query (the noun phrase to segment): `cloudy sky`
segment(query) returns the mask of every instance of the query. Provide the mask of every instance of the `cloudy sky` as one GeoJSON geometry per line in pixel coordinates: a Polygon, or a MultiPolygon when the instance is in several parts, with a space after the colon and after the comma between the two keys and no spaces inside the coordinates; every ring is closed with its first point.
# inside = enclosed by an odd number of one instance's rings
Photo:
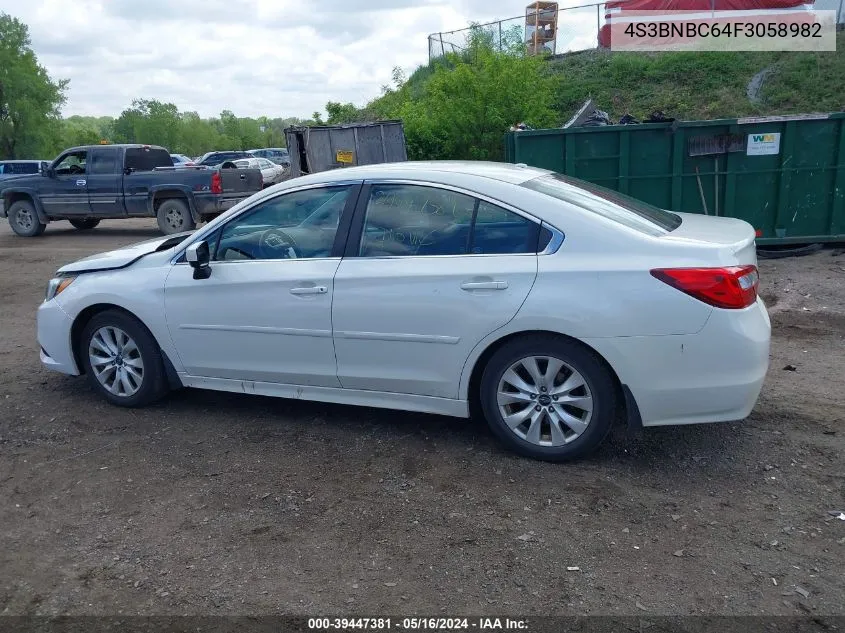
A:
{"type": "MultiPolygon", "coordinates": [[[[309,116],[330,100],[363,104],[380,93],[381,86],[389,82],[393,66],[410,71],[428,60],[427,34],[463,28],[471,21],[485,22],[522,14],[527,0],[8,0],[0,0],[0,10],[20,19],[29,26],[34,50],[53,78],[71,79],[64,115],[117,115],[137,97],[173,102],[182,110],[197,110],[201,116],[215,116],[227,108],[242,116],[309,116]]],[[[594,41],[595,14],[593,9],[578,15],[579,24],[586,24],[586,41],[594,41]]],[[[567,0],[560,6],[572,6],[592,1],[567,0]]]]}

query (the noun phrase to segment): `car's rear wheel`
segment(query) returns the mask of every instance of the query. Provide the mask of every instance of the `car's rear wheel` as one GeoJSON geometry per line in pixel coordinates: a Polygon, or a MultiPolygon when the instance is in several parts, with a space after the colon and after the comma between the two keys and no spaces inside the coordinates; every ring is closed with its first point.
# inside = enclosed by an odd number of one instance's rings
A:
{"type": "Polygon", "coordinates": [[[33,203],[27,200],[19,200],[11,205],[8,212],[8,217],[11,228],[17,235],[25,237],[34,237],[42,234],[46,228],[46,224],[42,223],[39,218],[33,203]]]}
{"type": "Polygon", "coordinates": [[[617,408],[617,391],[612,374],[592,350],[570,339],[548,335],[520,337],[506,343],[492,355],[483,372],[480,388],[481,407],[492,431],[507,447],[523,455],[550,461],[563,461],[583,456],[591,451],[604,439],[611,427],[617,408]]]}
{"type": "Polygon", "coordinates": [[[95,315],[83,329],[79,350],[90,384],[110,402],[119,406],[132,407],[144,406],[161,398],[167,392],[167,382],[161,352],[156,341],[146,327],[133,317],[120,311],[108,310],[95,315]]]}
{"type": "Polygon", "coordinates": [[[73,219],[69,220],[70,224],[77,229],[82,230],[89,230],[94,228],[100,223],[99,219],[88,218],[90,219],[73,219]]]}
{"type": "Polygon", "coordinates": [[[161,202],[157,210],[157,220],[159,228],[164,234],[168,235],[195,229],[195,223],[188,207],[184,201],[177,199],[168,199],[161,202]]]}

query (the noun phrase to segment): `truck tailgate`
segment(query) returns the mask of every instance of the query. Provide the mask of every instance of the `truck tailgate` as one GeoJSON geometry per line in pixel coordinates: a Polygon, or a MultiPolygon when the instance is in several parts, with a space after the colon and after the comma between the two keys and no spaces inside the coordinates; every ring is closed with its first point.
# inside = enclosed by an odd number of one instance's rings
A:
{"type": "Polygon", "coordinates": [[[221,179],[224,198],[237,194],[237,197],[242,198],[262,190],[263,186],[263,180],[261,171],[257,169],[220,169],[221,179]]]}

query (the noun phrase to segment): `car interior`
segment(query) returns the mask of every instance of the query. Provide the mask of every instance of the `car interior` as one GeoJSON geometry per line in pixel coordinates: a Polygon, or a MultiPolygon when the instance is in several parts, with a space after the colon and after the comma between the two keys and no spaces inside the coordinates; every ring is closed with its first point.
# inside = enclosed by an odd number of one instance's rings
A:
{"type": "MultiPolygon", "coordinates": [[[[536,253],[540,229],[537,223],[495,205],[452,191],[413,185],[386,185],[373,187],[367,207],[359,255],[366,257],[483,254],[536,253]]],[[[331,252],[340,217],[351,187],[302,190],[279,196],[262,204],[243,216],[227,224],[209,240],[215,261],[328,257],[331,252]]]]}

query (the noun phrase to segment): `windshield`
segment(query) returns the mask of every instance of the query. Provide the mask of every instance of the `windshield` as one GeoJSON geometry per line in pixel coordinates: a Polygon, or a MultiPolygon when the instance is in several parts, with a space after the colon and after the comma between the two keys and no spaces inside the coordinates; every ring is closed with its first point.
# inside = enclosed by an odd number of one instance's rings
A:
{"type": "Polygon", "coordinates": [[[524,187],[542,193],[592,212],[629,227],[651,235],[661,235],[673,230],[681,224],[681,217],[676,214],[659,208],[621,193],[584,181],[559,174],[549,174],[521,183],[524,187]]]}

